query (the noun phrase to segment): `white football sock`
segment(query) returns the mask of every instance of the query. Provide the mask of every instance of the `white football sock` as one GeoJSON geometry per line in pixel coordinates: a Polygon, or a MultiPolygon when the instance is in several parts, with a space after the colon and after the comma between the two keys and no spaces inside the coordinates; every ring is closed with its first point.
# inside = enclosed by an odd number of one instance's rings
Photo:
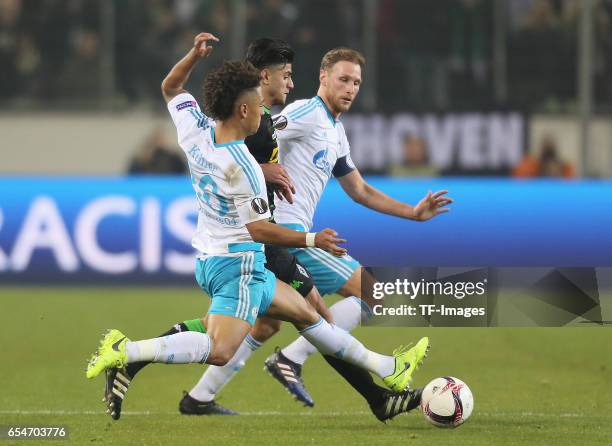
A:
{"type": "Polygon", "coordinates": [[[372,372],[383,378],[393,373],[395,368],[395,358],[391,356],[387,356],[376,353],[366,349],[364,345],[347,332],[340,328],[330,324],[321,317],[318,322],[302,331],[302,336],[315,346],[323,354],[331,355],[372,372]]]}
{"type": "MultiPolygon", "coordinates": [[[[341,300],[330,307],[330,311],[334,319],[334,325],[335,325],[349,332],[359,325],[360,321],[369,319],[372,313],[367,304],[356,297],[352,296],[341,300]]],[[[303,365],[307,358],[318,350],[302,336],[288,346],[282,349],[281,353],[293,362],[303,365]]]]}
{"type": "Polygon", "coordinates": [[[206,402],[214,400],[215,396],[235,375],[245,364],[254,351],[262,345],[249,334],[248,334],[239,347],[235,354],[225,366],[218,366],[210,365],[194,388],[189,392],[190,396],[199,401],[206,402]]]}
{"type": "Polygon", "coordinates": [[[205,333],[193,332],[183,332],[163,337],[131,342],[126,342],[126,351],[129,363],[143,361],[165,363],[205,363],[211,350],[212,343],[209,336],[205,333]]]}

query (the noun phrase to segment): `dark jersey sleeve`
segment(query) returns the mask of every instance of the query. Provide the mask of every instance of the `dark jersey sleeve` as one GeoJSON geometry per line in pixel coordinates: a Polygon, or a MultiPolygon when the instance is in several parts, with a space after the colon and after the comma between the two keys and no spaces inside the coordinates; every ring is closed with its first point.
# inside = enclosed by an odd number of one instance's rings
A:
{"type": "MultiPolygon", "coordinates": [[[[248,149],[255,159],[259,164],[272,163],[278,163],[278,148],[271,115],[266,113],[261,116],[261,122],[257,132],[249,136],[245,139],[245,143],[248,149]]],[[[275,185],[270,183],[266,183],[270,211],[273,213],[275,208],[274,201],[274,195],[275,185]]]]}
{"type": "Polygon", "coordinates": [[[277,143],[272,126],[271,116],[268,114],[263,114],[261,118],[261,122],[257,132],[254,134],[249,136],[245,139],[245,143],[250,152],[259,164],[274,162],[278,162],[277,155],[277,143]]]}

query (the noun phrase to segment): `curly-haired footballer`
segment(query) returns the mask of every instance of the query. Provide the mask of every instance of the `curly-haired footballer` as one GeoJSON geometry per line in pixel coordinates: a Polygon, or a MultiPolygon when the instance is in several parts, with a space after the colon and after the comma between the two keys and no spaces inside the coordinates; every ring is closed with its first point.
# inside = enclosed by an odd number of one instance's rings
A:
{"type": "Polygon", "coordinates": [[[128,364],[143,361],[165,363],[205,363],[223,366],[231,359],[249,332],[257,317],[265,315],[290,322],[322,353],[334,355],[378,375],[389,388],[397,391],[405,389],[426,352],[419,344],[409,351],[400,351],[393,356],[382,355],[369,350],[350,334],[328,323],[292,287],[276,279],[273,273],[265,268],[264,243],[290,247],[318,247],[336,256],[343,256],[347,251],[336,244],[344,242],[330,228],[316,233],[299,232],[270,223],[263,173],[243,142],[245,137],[256,132],[259,126],[263,100],[256,71],[249,62],[226,62],[207,76],[204,86],[204,97],[207,102],[206,110],[217,122],[202,114],[196,100],[183,87],[196,63],[213,50],[206,42],[217,39],[212,34],[202,33],[195,36],[193,48],[171,70],[162,83],[162,92],[178,134],[179,145],[186,153],[199,208],[197,230],[191,243],[199,253],[196,262],[196,280],[212,301],[204,322],[205,332],[188,331],[151,339],[131,341],[118,330],[109,330],[87,366],[86,377],[92,378],[109,369],[122,369],[128,364]]]}

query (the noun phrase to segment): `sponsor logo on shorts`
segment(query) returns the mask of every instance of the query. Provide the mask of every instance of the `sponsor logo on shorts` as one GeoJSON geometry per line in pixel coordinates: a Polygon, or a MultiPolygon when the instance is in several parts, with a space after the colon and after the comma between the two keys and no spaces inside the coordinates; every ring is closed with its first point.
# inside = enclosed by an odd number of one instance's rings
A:
{"type": "Polygon", "coordinates": [[[257,318],[258,314],[258,307],[256,306],[252,308],[252,317],[257,318]]]}
{"type": "Polygon", "coordinates": [[[298,270],[301,274],[305,276],[309,276],[309,275],[305,269],[305,268],[301,267],[303,266],[299,264],[296,264],[296,266],[298,270]]]}

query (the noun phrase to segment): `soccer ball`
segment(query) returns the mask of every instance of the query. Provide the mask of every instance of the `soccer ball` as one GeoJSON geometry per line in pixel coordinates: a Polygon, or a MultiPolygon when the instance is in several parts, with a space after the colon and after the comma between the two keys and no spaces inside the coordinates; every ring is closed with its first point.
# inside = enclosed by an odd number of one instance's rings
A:
{"type": "Polygon", "coordinates": [[[474,402],[472,393],[467,385],[462,381],[453,377],[441,377],[433,380],[424,388],[421,401],[421,410],[427,420],[438,427],[454,428],[459,426],[465,422],[470,416],[473,410],[474,402]]]}

